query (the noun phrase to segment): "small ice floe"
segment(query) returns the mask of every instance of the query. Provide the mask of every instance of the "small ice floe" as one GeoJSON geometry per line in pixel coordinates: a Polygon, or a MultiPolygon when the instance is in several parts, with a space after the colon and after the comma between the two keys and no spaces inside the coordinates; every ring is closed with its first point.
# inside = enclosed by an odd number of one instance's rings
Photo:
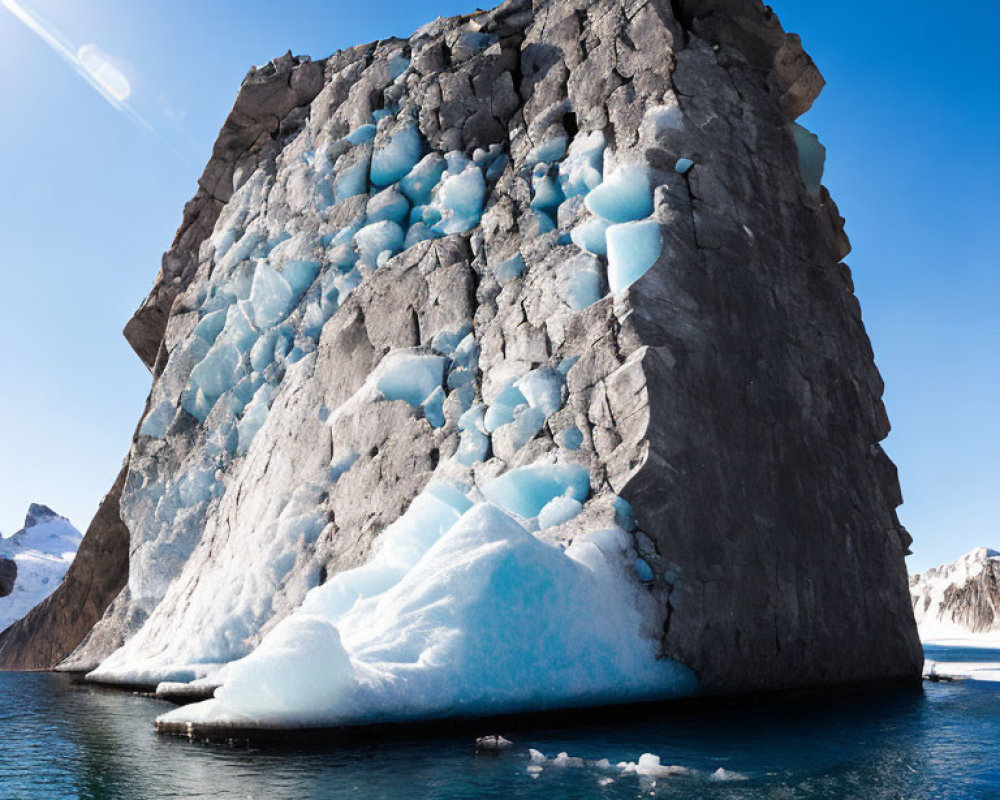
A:
{"type": "Polygon", "coordinates": [[[607,786],[614,783],[614,779],[607,777],[602,777],[598,779],[598,785],[604,787],[602,786],[607,786]]]}
{"type": "Polygon", "coordinates": [[[692,770],[685,767],[673,765],[663,765],[659,756],[649,753],[641,754],[638,762],[620,762],[618,766],[624,775],[634,774],[641,777],[648,777],[652,778],[691,774],[692,770]]]}
{"type": "Polygon", "coordinates": [[[738,781],[748,780],[748,776],[738,772],[727,770],[724,768],[720,767],[707,778],[711,781],[719,782],[738,781]]]}
{"type": "Polygon", "coordinates": [[[477,752],[498,752],[509,748],[513,743],[501,735],[488,735],[477,738],[475,744],[477,752]]]}

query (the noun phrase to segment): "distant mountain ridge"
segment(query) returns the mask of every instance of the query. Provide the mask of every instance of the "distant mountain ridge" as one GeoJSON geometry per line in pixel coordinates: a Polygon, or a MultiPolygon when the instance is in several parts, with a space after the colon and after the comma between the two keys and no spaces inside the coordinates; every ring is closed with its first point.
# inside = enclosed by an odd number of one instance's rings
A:
{"type": "Polygon", "coordinates": [[[910,576],[909,583],[914,612],[921,638],[925,642],[952,639],[1000,639],[1000,552],[981,546],[951,563],[910,576]]]}
{"type": "Polygon", "coordinates": [[[4,592],[0,598],[0,631],[5,629],[26,615],[58,587],[72,562],[82,539],[82,534],[66,519],[47,506],[33,503],[29,507],[23,528],[8,538],[0,538],[0,568],[4,592]]]}

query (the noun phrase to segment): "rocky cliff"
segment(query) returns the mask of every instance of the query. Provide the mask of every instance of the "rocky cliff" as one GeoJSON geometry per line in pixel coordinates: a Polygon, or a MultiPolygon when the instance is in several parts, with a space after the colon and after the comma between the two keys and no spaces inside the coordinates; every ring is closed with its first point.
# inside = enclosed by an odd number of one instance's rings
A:
{"type": "Polygon", "coordinates": [[[155,380],[123,473],[87,535],[91,563],[0,645],[0,661],[92,670],[93,680],[143,686],[189,684],[217,695],[164,724],[290,725],[424,716],[918,679],[921,659],[902,562],[910,540],[894,514],[901,500],[895,469],[878,444],[889,432],[879,377],[853,292],[842,218],[821,182],[824,148],[796,122],[824,84],[801,44],[756,0],[509,0],[493,10],[432,22],[407,39],[388,39],[313,61],[288,55],[248,74],[150,295],[125,332],[155,380]],[[83,597],[107,610],[78,647],[86,627],[65,620],[83,597]],[[115,579],[91,586],[102,562],[128,581],[111,603],[115,579]]]}
{"type": "Polygon", "coordinates": [[[976,549],[950,564],[943,565],[909,577],[910,589],[914,612],[921,638],[928,642],[956,639],[971,640],[1000,640],[1000,552],[983,547],[976,549]]]}

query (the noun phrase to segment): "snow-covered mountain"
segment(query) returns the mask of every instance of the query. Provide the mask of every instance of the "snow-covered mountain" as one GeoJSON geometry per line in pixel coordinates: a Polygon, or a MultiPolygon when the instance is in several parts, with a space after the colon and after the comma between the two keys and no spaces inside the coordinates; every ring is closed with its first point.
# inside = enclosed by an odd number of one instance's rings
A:
{"type": "Polygon", "coordinates": [[[959,640],[971,643],[991,644],[1000,641],[1000,552],[982,547],[966,554],[951,564],[941,566],[911,576],[909,580],[915,618],[922,641],[932,643],[959,640]]]}
{"type": "Polygon", "coordinates": [[[0,558],[16,564],[16,575],[11,592],[0,599],[0,631],[4,629],[27,614],[58,587],[73,560],[82,539],[82,534],[65,518],[43,505],[32,504],[25,519],[24,527],[9,538],[0,538],[0,558]]]}

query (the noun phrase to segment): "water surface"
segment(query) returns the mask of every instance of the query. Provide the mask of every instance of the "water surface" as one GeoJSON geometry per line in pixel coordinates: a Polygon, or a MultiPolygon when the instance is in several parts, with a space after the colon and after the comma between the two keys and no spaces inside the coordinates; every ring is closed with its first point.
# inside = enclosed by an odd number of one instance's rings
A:
{"type": "MultiPolygon", "coordinates": [[[[828,698],[682,713],[659,708],[644,714],[560,727],[501,730],[516,744],[498,756],[477,756],[470,735],[413,730],[378,743],[300,745],[285,748],[208,745],[155,735],[151,720],[170,706],[154,699],[83,686],[57,674],[0,673],[0,799],[5,800],[197,798],[281,800],[285,798],[442,798],[543,798],[550,800],[649,796],[679,798],[1000,798],[1000,683],[970,681],[924,685],[923,689],[857,693],[828,698]],[[546,767],[536,778],[527,773],[529,746],[552,756],[562,751],[589,760],[634,761],[646,751],[660,755],[664,763],[690,767],[692,774],[651,781],[595,767],[546,767]],[[745,780],[717,782],[708,779],[719,767],[745,775],[745,780]]],[[[933,659],[1000,661],[1000,651],[940,652],[927,653],[933,659]]]]}

